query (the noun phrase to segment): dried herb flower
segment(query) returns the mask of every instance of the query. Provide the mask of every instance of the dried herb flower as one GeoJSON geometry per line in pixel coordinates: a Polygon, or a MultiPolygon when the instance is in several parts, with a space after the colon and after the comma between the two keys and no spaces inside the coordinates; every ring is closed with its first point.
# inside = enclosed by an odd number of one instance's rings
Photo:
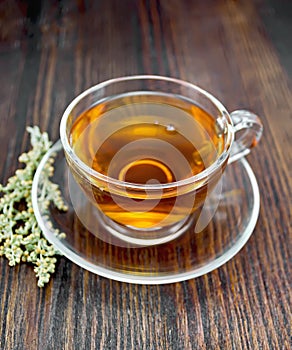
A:
{"type": "MultiPolygon", "coordinates": [[[[51,145],[47,133],[41,133],[38,127],[28,127],[27,130],[30,134],[32,149],[27,153],[22,154],[19,158],[20,162],[25,164],[25,168],[16,170],[15,175],[10,178],[6,186],[0,185],[0,193],[2,196],[0,199],[0,256],[5,256],[9,261],[9,266],[14,266],[21,262],[28,262],[34,265],[34,270],[38,279],[38,286],[43,287],[45,283],[48,283],[51,274],[55,272],[56,257],[59,253],[43,236],[34,214],[32,206],[31,193],[33,178],[36,170],[43,156],[49,149],[51,145]]],[[[51,182],[50,178],[53,174],[53,158],[42,174],[42,183],[43,211],[47,210],[51,201],[59,210],[66,211],[67,209],[61,196],[61,193],[57,185],[51,182]]],[[[65,234],[57,232],[62,238],[65,234]]]]}

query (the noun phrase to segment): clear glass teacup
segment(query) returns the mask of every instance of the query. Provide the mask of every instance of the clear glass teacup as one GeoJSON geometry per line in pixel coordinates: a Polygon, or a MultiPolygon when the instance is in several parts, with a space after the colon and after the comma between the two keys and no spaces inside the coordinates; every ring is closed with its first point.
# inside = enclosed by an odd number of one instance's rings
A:
{"type": "Polygon", "coordinates": [[[99,84],[87,90],[74,99],[64,112],[60,126],[60,135],[69,168],[78,185],[92,204],[96,207],[99,223],[111,234],[126,242],[139,245],[152,245],[166,242],[183,233],[189,226],[195,213],[204,203],[219,181],[227,164],[249,153],[251,148],[257,144],[262,134],[262,125],[257,115],[245,110],[238,110],[229,114],[223,105],[214,96],[191,83],[168,77],[142,75],[117,78],[99,84]]]}

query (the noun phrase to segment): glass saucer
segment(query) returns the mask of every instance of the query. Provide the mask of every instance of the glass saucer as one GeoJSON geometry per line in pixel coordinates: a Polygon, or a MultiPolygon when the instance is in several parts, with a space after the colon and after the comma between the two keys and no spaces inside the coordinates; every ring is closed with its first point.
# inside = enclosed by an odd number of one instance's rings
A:
{"type": "MultiPolygon", "coordinates": [[[[189,227],[182,235],[167,243],[145,247],[121,245],[114,240],[100,238],[99,233],[101,226],[97,221],[91,233],[82,223],[73,208],[68,186],[69,175],[60,140],[45,155],[38,168],[33,181],[32,198],[35,215],[45,237],[66,257],[81,267],[101,276],[124,282],[143,284],[161,284],[182,281],[203,275],[221,266],[233,257],[244,246],[254,230],[259,213],[260,199],[258,185],[254,174],[247,160],[243,158],[238,161],[227,166],[222,179],[222,190],[218,207],[215,214],[209,223],[202,231],[198,232],[193,228],[197,220],[193,220],[189,227]],[[55,157],[55,173],[51,180],[59,185],[69,209],[65,212],[60,212],[52,204],[49,208],[49,213],[44,213],[40,204],[41,176],[43,170],[50,157],[55,157]],[[66,234],[65,238],[61,238],[55,234],[55,228],[66,234]]],[[[90,216],[95,209],[84,197],[81,190],[77,190],[86,211],[90,216]]]]}

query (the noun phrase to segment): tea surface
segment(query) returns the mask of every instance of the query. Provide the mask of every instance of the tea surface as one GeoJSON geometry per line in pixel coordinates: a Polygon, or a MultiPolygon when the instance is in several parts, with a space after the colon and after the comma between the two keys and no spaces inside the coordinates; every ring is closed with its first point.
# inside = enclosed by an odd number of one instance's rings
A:
{"type": "Polygon", "coordinates": [[[93,169],[105,175],[128,182],[145,184],[153,179],[160,183],[174,182],[198,174],[213,163],[221,152],[224,143],[218,132],[216,122],[206,111],[186,101],[174,97],[157,95],[141,95],[118,98],[93,106],[78,117],[72,126],[70,140],[75,152],[84,163],[93,169]],[[181,163],[181,169],[178,169],[179,163],[181,163]]]}

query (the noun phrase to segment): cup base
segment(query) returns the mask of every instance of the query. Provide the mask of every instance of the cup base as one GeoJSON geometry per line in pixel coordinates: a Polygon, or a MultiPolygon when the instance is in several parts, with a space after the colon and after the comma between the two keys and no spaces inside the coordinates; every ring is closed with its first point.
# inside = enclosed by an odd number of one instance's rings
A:
{"type": "Polygon", "coordinates": [[[69,170],[68,171],[68,185],[70,196],[70,200],[73,206],[75,213],[84,226],[98,238],[108,243],[112,243],[115,242],[115,244],[123,247],[149,246],[154,245],[163,244],[177,238],[187,230],[193,222],[195,215],[191,215],[174,224],[163,227],[156,227],[145,229],[121,225],[108,217],[93,204],[88,199],[86,195],[82,191],[69,170]],[[98,222],[99,230],[96,229],[98,222]]]}
{"type": "Polygon", "coordinates": [[[112,220],[104,216],[100,215],[100,223],[104,226],[105,230],[120,240],[125,242],[129,245],[140,246],[147,246],[163,244],[175,239],[185,232],[190,226],[194,220],[194,216],[190,216],[187,218],[173,225],[161,228],[150,229],[146,230],[137,229],[132,227],[120,225],[112,220]],[[137,238],[138,234],[139,235],[144,238],[137,238]]]}

